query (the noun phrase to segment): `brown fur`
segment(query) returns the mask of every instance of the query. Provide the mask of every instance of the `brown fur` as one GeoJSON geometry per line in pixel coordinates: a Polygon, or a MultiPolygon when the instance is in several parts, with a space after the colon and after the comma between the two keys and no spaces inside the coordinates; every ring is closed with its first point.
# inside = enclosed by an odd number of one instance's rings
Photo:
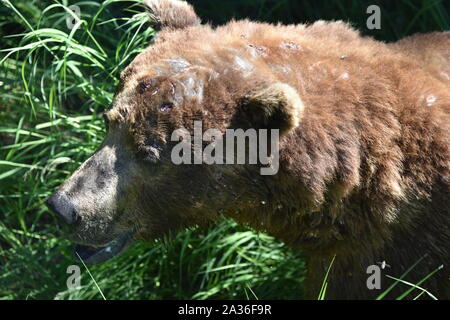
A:
{"type": "Polygon", "coordinates": [[[200,20],[195,13],[192,7],[185,2],[170,0],[145,0],[144,3],[149,14],[152,25],[158,29],[168,27],[176,29],[179,28],[184,28],[188,26],[196,26],[200,24],[200,20]]]}
{"type": "MultiPolygon", "coordinates": [[[[111,131],[122,132],[132,153],[142,158],[151,157],[153,164],[140,164],[117,207],[129,215],[121,228],[133,226],[137,238],[148,239],[195,224],[204,225],[217,219],[220,213],[270,234],[296,248],[303,249],[309,255],[307,295],[312,298],[317,296],[330,260],[336,254],[329,281],[327,298],[373,298],[381,292],[366,289],[366,267],[385,260],[391,267],[382,272],[398,277],[421,258],[425,257],[406,278],[410,282],[418,281],[440,265],[445,267],[422,285],[441,298],[450,298],[450,205],[450,32],[411,36],[391,45],[363,37],[346,23],[318,21],[310,25],[274,25],[244,21],[231,22],[215,29],[208,26],[199,27],[190,22],[163,29],[154,43],[126,68],[112,109],[107,113],[111,131]],[[182,126],[192,130],[193,120],[202,120],[204,129],[216,128],[223,132],[228,128],[281,128],[280,173],[274,176],[259,176],[258,166],[176,166],[170,163],[170,132],[182,126]],[[294,100],[272,90],[274,85],[294,88],[294,100]],[[190,78],[196,83],[189,94],[178,92],[177,83],[189,83],[190,78]],[[259,110],[267,121],[256,120],[248,110],[259,110]],[[249,108],[249,101],[259,101],[258,108],[249,108]],[[160,107],[170,102],[170,111],[160,107]],[[270,121],[279,113],[280,122],[270,121]],[[293,101],[302,107],[292,108],[293,101]]],[[[187,22],[193,20],[189,9],[184,11],[187,22]]],[[[399,285],[395,294],[406,291],[407,287],[399,285]]],[[[383,289],[387,288],[389,281],[383,277],[383,289]]]]}

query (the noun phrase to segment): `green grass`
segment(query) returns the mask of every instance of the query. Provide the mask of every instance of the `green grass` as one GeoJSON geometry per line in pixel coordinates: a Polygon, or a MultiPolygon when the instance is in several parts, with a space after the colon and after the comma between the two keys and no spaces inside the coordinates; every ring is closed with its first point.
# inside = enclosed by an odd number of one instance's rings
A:
{"type": "MultiPolygon", "coordinates": [[[[103,299],[150,299],[180,298],[267,299],[301,299],[305,267],[301,253],[291,251],[283,244],[264,234],[257,233],[226,219],[209,230],[187,230],[169,240],[137,244],[124,254],[104,264],[90,267],[92,278],[82,264],[81,290],[67,290],[67,266],[75,264],[70,243],[61,239],[57,220],[43,205],[50,193],[99,146],[105,134],[101,113],[111,104],[120,71],[151,42],[154,32],[148,25],[146,16],[135,0],[80,1],[36,0],[2,0],[0,8],[0,299],[103,299]],[[81,8],[81,20],[77,29],[69,30],[66,25],[68,6],[75,4],[81,8]]],[[[428,0],[418,1],[378,1],[384,7],[382,30],[370,31],[365,29],[365,8],[376,1],[307,1],[267,0],[213,1],[199,0],[194,2],[201,16],[215,23],[246,16],[268,21],[306,22],[318,19],[342,19],[351,21],[365,33],[386,40],[393,40],[416,31],[444,30],[449,28],[449,5],[443,1],[428,0]]],[[[326,298],[326,289],[320,296],[326,298]]]]}

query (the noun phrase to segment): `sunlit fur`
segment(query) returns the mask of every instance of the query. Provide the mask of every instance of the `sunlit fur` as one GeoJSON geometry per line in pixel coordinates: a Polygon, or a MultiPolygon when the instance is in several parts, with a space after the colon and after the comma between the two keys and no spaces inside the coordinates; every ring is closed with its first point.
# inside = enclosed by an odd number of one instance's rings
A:
{"type": "MultiPolygon", "coordinates": [[[[233,21],[221,27],[198,26],[191,7],[185,4],[178,6],[176,25],[170,18],[172,14],[160,8],[172,8],[161,1],[146,1],[148,7],[157,2],[160,9],[151,11],[162,30],[152,45],[139,55],[124,71],[112,108],[107,114],[110,124],[109,135],[120,130],[122,137],[116,147],[130,150],[122,160],[136,163],[116,201],[121,214],[120,229],[133,228],[137,239],[149,239],[193,225],[207,225],[222,214],[259,230],[265,231],[293,247],[303,249],[308,255],[307,296],[317,298],[329,261],[336,255],[329,279],[327,298],[373,298],[381,292],[368,290],[366,268],[384,260],[391,266],[385,273],[398,277],[422,257],[427,255],[406,278],[415,283],[443,263],[445,267],[423,285],[440,298],[450,298],[450,188],[450,32],[413,36],[390,45],[363,37],[346,23],[318,21],[310,25],[274,25],[245,21],[233,21]],[[204,129],[213,128],[223,131],[228,128],[282,128],[279,173],[275,176],[260,176],[258,166],[176,166],[170,163],[171,132],[182,126],[192,131],[194,120],[202,120],[204,129]],[[277,107],[261,102],[258,108],[245,108],[253,101],[266,101],[252,98],[274,86],[289,88],[292,99],[282,89],[277,107]],[[266,113],[260,123],[248,110],[266,113]],[[170,101],[171,110],[160,107],[170,101]]],[[[399,284],[396,293],[405,291],[406,287],[399,284]]],[[[382,284],[386,290],[389,281],[384,276],[382,284]]]]}

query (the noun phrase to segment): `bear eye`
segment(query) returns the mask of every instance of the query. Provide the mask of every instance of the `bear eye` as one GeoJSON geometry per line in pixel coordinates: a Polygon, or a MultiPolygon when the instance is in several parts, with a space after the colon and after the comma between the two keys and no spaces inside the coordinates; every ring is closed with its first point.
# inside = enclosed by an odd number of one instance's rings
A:
{"type": "Polygon", "coordinates": [[[162,104],[159,108],[160,112],[166,113],[171,111],[174,107],[175,106],[171,103],[166,103],[162,104]]]}
{"type": "Polygon", "coordinates": [[[142,91],[146,90],[154,85],[154,80],[143,80],[139,82],[139,89],[142,91]]]}

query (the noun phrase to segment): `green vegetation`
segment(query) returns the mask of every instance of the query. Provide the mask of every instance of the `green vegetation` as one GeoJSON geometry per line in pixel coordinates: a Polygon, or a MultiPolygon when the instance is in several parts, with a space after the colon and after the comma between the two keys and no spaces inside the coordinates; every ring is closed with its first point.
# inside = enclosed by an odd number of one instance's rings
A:
{"type": "MultiPolygon", "coordinates": [[[[69,242],[61,238],[57,218],[46,209],[44,202],[51,192],[99,146],[105,134],[101,113],[111,104],[120,71],[151,42],[154,32],[147,24],[147,18],[137,0],[76,1],[56,0],[1,0],[0,8],[0,299],[102,299],[102,295],[82,265],[82,289],[67,290],[67,267],[75,263],[69,242]],[[69,4],[81,7],[81,20],[73,30],[67,27],[66,20],[70,15],[69,4]]],[[[138,243],[124,254],[104,264],[89,268],[106,299],[222,298],[227,299],[301,299],[305,268],[301,253],[291,251],[283,244],[266,235],[238,226],[232,221],[225,220],[209,230],[188,230],[170,239],[151,243],[138,243]]],[[[341,19],[353,21],[364,33],[390,41],[416,31],[449,30],[449,4],[443,1],[425,0],[378,1],[383,8],[382,30],[365,30],[366,8],[377,1],[309,1],[265,0],[213,1],[200,0],[194,2],[200,16],[215,23],[246,16],[267,21],[306,22],[318,19],[341,19]]],[[[326,298],[326,292],[320,292],[320,298],[326,298]]]]}

